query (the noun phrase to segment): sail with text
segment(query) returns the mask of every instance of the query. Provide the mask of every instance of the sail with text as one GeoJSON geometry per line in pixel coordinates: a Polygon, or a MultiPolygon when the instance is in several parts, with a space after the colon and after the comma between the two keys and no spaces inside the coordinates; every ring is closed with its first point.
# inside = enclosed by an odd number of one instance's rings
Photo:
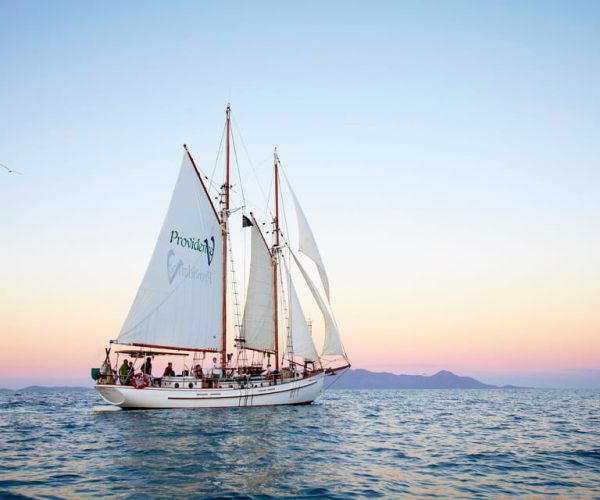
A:
{"type": "Polygon", "coordinates": [[[198,172],[186,150],[166,217],[145,275],[117,340],[119,344],[199,350],[219,350],[221,345],[222,297],[222,239],[220,222],[198,172]]]}

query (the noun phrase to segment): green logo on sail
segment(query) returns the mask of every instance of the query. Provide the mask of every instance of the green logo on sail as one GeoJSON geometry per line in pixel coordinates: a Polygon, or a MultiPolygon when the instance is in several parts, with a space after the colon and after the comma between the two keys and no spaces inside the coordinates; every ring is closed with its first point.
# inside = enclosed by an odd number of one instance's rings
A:
{"type": "Polygon", "coordinates": [[[214,255],[215,243],[214,235],[210,237],[211,246],[209,245],[209,241],[206,237],[202,242],[199,238],[187,237],[183,237],[179,235],[178,231],[172,229],[171,233],[170,242],[182,247],[191,249],[207,255],[208,265],[210,266],[214,255]]]}

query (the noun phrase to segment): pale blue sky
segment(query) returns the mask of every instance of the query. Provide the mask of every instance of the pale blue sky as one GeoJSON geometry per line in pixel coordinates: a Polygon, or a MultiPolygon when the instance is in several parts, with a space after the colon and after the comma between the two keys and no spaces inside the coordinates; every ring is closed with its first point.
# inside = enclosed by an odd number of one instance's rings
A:
{"type": "MultiPolygon", "coordinates": [[[[6,333],[29,331],[19,306],[27,301],[34,310],[61,295],[68,304],[73,289],[89,302],[107,300],[120,288],[105,328],[119,326],[150,255],[172,188],[185,141],[203,170],[210,174],[218,147],[226,103],[230,101],[254,166],[269,180],[272,149],[276,145],[319,239],[341,313],[340,324],[370,325],[396,332],[399,353],[408,351],[401,341],[407,330],[423,328],[424,350],[435,350],[435,335],[462,335],[451,314],[463,317],[477,307],[476,297],[506,304],[512,327],[522,322],[514,304],[531,301],[534,317],[560,310],[560,319],[586,318],[573,332],[575,348],[600,355],[599,342],[584,346],[600,329],[600,196],[600,2],[433,2],[45,2],[0,0],[0,162],[26,174],[20,177],[0,171],[0,246],[1,314],[12,319],[6,333]],[[399,304],[383,326],[380,311],[358,317],[343,312],[367,308],[378,293],[399,304]],[[449,327],[423,326],[427,314],[439,319],[450,313],[449,327]],[[430,313],[402,322],[426,302],[432,304],[430,313]]],[[[487,367],[467,360],[444,362],[416,353],[380,364],[394,371],[445,368],[485,376],[487,367]]],[[[563,350],[564,334],[553,332],[545,362],[530,368],[546,374],[552,362],[560,370],[599,368],[597,364],[578,359],[577,350],[559,362],[548,353],[563,350]]],[[[500,361],[489,369],[493,381],[530,367],[500,361]]],[[[527,343],[528,329],[506,332],[514,344],[527,343]]],[[[532,343],[540,343],[545,326],[537,322],[532,343]]],[[[483,326],[502,314],[497,311],[480,317],[483,326]]],[[[362,362],[364,367],[377,368],[376,358],[362,362]]],[[[47,322],[60,329],[62,315],[47,322]]],[[[361,346],[357,326],[355,350],[361,346]]]]}

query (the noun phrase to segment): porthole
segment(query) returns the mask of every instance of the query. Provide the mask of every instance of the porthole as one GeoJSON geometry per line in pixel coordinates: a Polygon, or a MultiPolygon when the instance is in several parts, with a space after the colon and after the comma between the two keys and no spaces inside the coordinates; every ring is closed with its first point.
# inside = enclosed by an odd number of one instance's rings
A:
{"type": "Polygon", "coordinates": [[[179,383],[175,383],[174,386],[176,389],[179,388],[179,383]]]}
{"type": "Polygon", "coordinates": [[[188,386],[191,390],[194,386],[194,384],[190,382],[188,385],[188,386]]]}

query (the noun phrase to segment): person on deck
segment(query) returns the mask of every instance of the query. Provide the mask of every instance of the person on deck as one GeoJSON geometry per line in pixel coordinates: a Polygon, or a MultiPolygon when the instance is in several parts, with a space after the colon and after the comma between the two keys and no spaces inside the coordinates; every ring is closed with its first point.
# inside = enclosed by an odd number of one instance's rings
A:
{"type": "Polygon", "coordinates": [[[175,371],[174,371],[172,366],[172,362],[169,362],[167,367],[165,369],[163,375],[163,377],[170,376],[175,376],[175,371]]]}
{"type": "Polygon", "coordinates": [[[126,378],[125,383],[128,385],[132,384],[131,383],[132,378],[135,372],[135,367],[134,369],[133,361],[129,361],[129,371],[126,378]]]}
{"type": "Polygon", "coordinates": [[[198,363],[195,367],[195,370],[194,370],[196,378],[202,379],[203,377],[203,370],[201,365],[199,364],[198,363]]]}
{"type": "Polygon", "coordinates": [[[124,359],[122,364],[119,369],[119,378],[122,385],[126,384],[129,373],[129,365],[128,360],[124,359]]]}
{"type": "Polygon", "coordinates": [[[152,375],[152,369],[151,358],[149,357],[148,356],[142,368],[143,373],[150,376],[152,375]]]}
{"type": "Polygon", "coordinates": [[[222,368],[216,357],[214,357],[213,360],[212,374],[214,378],[221,378],[222,372],[222,368]]]}

